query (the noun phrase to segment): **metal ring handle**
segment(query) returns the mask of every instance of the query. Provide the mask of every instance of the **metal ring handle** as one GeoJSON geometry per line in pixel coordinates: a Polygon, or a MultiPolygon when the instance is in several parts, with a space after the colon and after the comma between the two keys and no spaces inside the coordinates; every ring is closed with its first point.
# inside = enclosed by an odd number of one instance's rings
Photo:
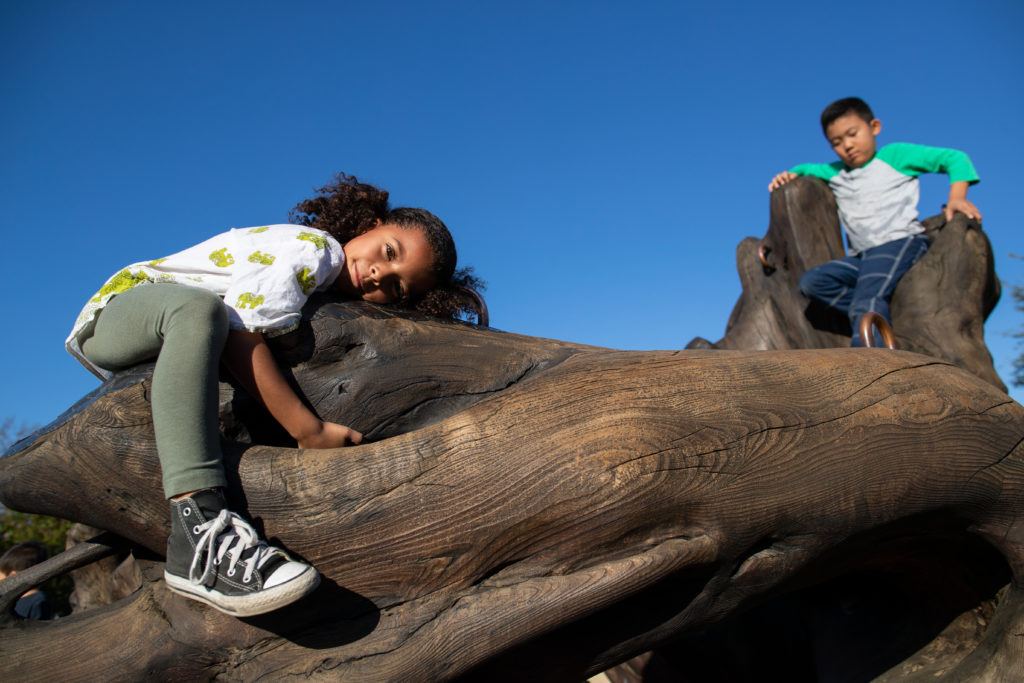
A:
{"type": "Polygon", "coordinates": [[[859,333],[864,346],[868,348],[873,348],[874,338],[872,331],[873,327],[877,329],[882,339],[884,346],[891,350],[896,350],[896,343],[894,333],[888,322],[879,314],[873,311],[869,311],[860,318],[859,325],[859,333]]]}
{"type": "Polygon", "coordinates": [[[775,267],[768,260],[768,254],[770,254],[772,250],[770,246],[763,240],[759,244],[757,252],[758,258],[763,268],[768,271],[774,271],[775,267]]]}

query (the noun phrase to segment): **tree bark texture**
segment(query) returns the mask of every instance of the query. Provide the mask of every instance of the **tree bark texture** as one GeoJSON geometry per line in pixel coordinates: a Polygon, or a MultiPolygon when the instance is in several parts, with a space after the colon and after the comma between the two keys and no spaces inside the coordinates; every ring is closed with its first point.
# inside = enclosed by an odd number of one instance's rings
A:
{"type": "MultiPolygon", "coordinates": [[[[799,279],[807,270],[844,255],[835,201],[825,182],[802,176],[771,193],[769,226],[764,239],[748,238],[737,247],[737,267],[743,291],[728,321],[725,336],[713,344],[698,336],[687,347],[756,350],[807,349],[849,346],[850,328],[848,320],[803,296],[798,289],[799,279]]],[[[891,314],[899,348],[950,361],[1005,391],[984,341],[983,323],[1000,298],[1000,283],[996,277],[991,246],[979,223],[957,213],[948,225],[941,214],[923,221],[932,244],[927,254],[903,277],[892,299],[891,314]]]]}
{"type": "MultiPolygon", "coordinates": [[[[801,349],[849,346],[851,326],[844,317],[800,295],[797,283],[807,270],[844,255],[835,199],[825,183],[803,176],[771,194],[769,227],[763,239],[747,238],[737,247],[737,266],[743,290],[727,324],[726,336],[714,344],[698,336],[687,348],[753,349],[801,349]]],[[[983,324],[1000,298],[1000,283],[995,273],[992,249],[979,224],[958,213],[949,224],[941,214],[923,221],[932,248],[902,279],[890,303],[898,347],[952,362],[1005,391],[1006,387],[996,373],[983,337],[983,324]]],[[[764,637],[744,632],[766,616],[754,614],[710,636],[641,656],[608,672],[612,682],[680,680],[686,670],[698,680],[730,680],[758,675],[767,657],[745,663],[740,655],[758,650],[755,643],[765,641],[764,637]],[[693,675],[695,658],[717,662],[715,667],[693,675]],[[726,639],[742,642],[742,646],[723,646],[726,639]],[[718,657],[708,655],[718,639],[718,657]],[[733,668],[721,667],[721,662],[740,662],[733,668]]],[[[892,557],[884,584],[900,583],[903,573],[913,577],[913,585],[901,584],[901,599],[917,594],[916,613],[927,612],[927,605],[939,587],[921,581],[922,571],[904,572],[892,557]]],[[[771,641],[775,658],[789,649],[798,657],[829,645],[807,639],[794,644],[793,638],[771,641]]],[[[859,663],[877,669],[868,652],[860,652],[855,658],[832,657],[846,675],[859,663]]],[[[938,637],[931,644],[941,650],[943,643],[955,643],[960,649],[977,640],[959,632],[938,637]]],[[[936,661],[925,651],[920,664],[906,660],[900,678],[936,661]]],[[[837,586],[829,597],[837,604],[849,602],[849,586],[837,586]]],[[[891,608],[874,610],[875,618],[897,623],[899,616],[891,608]]],[[[819,664],[808,679],[830,678],[828,668],[819,664]]],[[[807,612],[804,604],[787,604],[785,612],[807,612]]],[[[818,629],[814,616],[802,620],[800,627],[818,629]]],[[[923,632],[932,626],[905,624],[906,630],[923,632]]],[[[978,605],[978,611],[992,610],[994,599],[978,605]]],[[[961,577],[969,592],[979,581],[961,577]]],[[[955,595],[946,595],[949,605],[964,601],[955,595]]],[[[778,612],[771,615],[773,623],[780,621],[778,612]]],[[[881,589],[877,576],[871,586],[881,589]]],[[[942,564],[949,568],[949,557],[942,564]]]]}
{"type": "MultiPolygon", "coordinates": [[[[132,594],[142,586],[141,570],[130,553],[124,550],[75,570],[71,574],[74,584],[74,589],[69,599],[73,612],[79,612],[105,605],[132,594]]],[[[71,549],[84,543],[90,543],[101,534],[101,530],[78,523],[73,525],[67,534],[66,549],[71,549]]]]}
{"type": "MultiPolygon", "coordinates": [[[[1009,681],[1024,676],[1024,521],[1024,409],[998,389],[942,359],[885,350],[619,352],[391,314],[371,305],[312,302],[308,324],[273,344],[295,383],[322,417],[351,425],[369,437],[367,444],[347,449],[304,451],[293,448],[244,393],[222,384],[222,414],[231,502],[271,539],[314,564],[325,576],[320,589],[299,604],[258,618],[236,619],[165,591],[159,562],[168,529],[149,412],[149,373],[144,367],[117,376],[0,461],[0,501],[14,509],[56,515],[117,533],[135,545],[143,587],[123,600],[48,624],[15,624],[0,632],[0,678],[277,680],[291,676],[335,680],[579,680],[652,649],[687,642],[711,643],[740,614],[759,614],[766,624],[788,598],[822,618],[801,623],[840,625],[823,586],[852,586],[853,612],[875,614],[873,576],[885,573],[893,596],[901,585],[933,590],[932,601],[951,605],[913,624],[914,640],[897,643],[884,631],[857,632],[853,642],[884,651],[888,657],[862,665],[872,677],[905,665],[923,677],[976,675],[1009,681]],[[995,605],[995,592],[1014,579],[995,605]]],[[[843,638],[816,638],[815,645],[841,648],[843,638]]],[[[779,665],[822,671],[806,659],[779,665]]]]}

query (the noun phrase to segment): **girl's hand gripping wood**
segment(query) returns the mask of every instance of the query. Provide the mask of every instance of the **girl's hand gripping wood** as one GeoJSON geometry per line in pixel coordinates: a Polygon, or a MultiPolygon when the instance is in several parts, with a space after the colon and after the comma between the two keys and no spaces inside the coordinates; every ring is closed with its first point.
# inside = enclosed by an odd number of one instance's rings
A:
{"type": "Polygon", "coordinates": [[[359,432],[339,424],[322,421],[302,402],[282,375],[262,335],[254,332],[232,330],[229,334],[223,357],[224,363],[244,388],[257,398],[296,441],[301,448],[323,449],[360,444],[362,437],[359,432]]]}
{"type": "Polygon", "coordinates": [[[336,423],[320,421],[321,429],[319,433],[309,435],[296,439],[300,448],[321,449],[333,448],[360,444],[362,440],[362,434],[354,429],[336,423]]]}

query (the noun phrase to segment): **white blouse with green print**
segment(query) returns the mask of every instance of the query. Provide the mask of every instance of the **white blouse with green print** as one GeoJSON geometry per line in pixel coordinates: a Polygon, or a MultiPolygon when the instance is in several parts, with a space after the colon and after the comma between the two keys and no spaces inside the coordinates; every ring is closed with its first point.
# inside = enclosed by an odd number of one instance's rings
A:
{"type": "Polygon", "coordinates": [[[81,354],[76,336],[96,318],[97,313],[116,295],[142,284],[166,282],[208,289],[222,297],[228,310],[231,327],[275,336],[295,329],[300,321],[302,308],[311,293],[327,289],[339,275],[344,263],[344,253],[340,244],[329,234],[309,227],[294,225],[270,225],[259,227],[232,229],[185,250],[164,258],[132,264],[115,273],[86,304],[79,315],[66,341],[67,350],[100,378],[107,379],[110,373],[93,365],[81,354]]]}

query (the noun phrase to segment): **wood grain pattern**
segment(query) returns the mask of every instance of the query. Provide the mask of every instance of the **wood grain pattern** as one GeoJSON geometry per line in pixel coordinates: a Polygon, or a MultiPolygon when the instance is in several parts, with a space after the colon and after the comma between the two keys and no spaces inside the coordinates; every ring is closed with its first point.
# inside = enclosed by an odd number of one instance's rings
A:
{"type": "MultiPolygon", "coordinates": [[[[800,600],[776,599],[772,608],[762,609],[710,634],[639,656],[607,672],[613,683],[674,681],[689,675],[698,680],[732,680],[759,677],[771,670],[790,680],[851,679],[871,678],[888,669],[896,681],[914,675],[926,680],[951,672],[965,655],[979,646],[981,635],[962,618],[969,615],[983,621],[995,608],[1002,560],[973,551],[971,561],[945,551],[959,546],[963,537],[946,537],[938,547],[916,548],[917,557],[931,557],[931,566],[876,549],[879,563],[884,556],[886,571],[868,577],[846,579],[815,599],[831,605],[827,619],[819,604],[811,611],[800,600]],[[858,623],[847,607],[858,590],[858,580],[889,601],[875,601],[871,623],[858,623]],[[769,612],[773,621],[789,622],[791,613],[803,615],[788,625],[816,635],[768,637],[754,631],[769,612]],[[885,634],[890,623],[901,623],[903,633],[916,633],[914,642],[885,634]],[[936,566],[951,568],[942,583],[929,580],[936,566]],[[943,605],[945,613],[933,613],[932,604],[943,605]],[[715,666],[695,667],[693,662],[710,661],[715,666]],[[828,658],[811,653],[832,652],[828,658]],[[833,645],[842,641],[840,654],[833,645]]],[[[824,182],[801,177],[771,194],[769,226],[764,239],[747,238],[737,248],[737,266],[743,290],[729,320],[724,338],[714,343],[696,337],[687,348],[720,349],[805,349],[849,346],[849,321],[799,294],[797,285],[803,272],[844,254],[834,198],[824,182]]],[[[1005,391],[984,341],[983,323],[1001,297],[991,247],[979,224],[958,213],[948,225],[942,214],[923,221],[932,247],[899,283],[891,305],[898,347],[948,361],[1005,391]]]]}
{"type": "MultiPolygon", "coordinates": [[[[380,438],[357,448],[317,451],[244,443],[259,427],[259,414],[228,384],[222,388],[224,432],[240,437],[229,443],[230,497],[272,538],[315,564],[326,579],[312,598],[272,615],[238,621],[167,593],[150,566],[141,591],[117,603],[42,627],[8,629],[0,640],[0,676],[53,675],[39,642],[58,642],[75,656],[65,678],[172,676],[184,678],[277,679],[289,676],[369,680],[530,679],[578,680],[659,645],[725,623],[760,602],[826,581],[917,539],[979,535],[998,549],[997,561],[1017,573],[1024,562],[1018,518],[1024,495],[1024,410],[995,387],[948,363],[916,354],[875,350],[620,352],[406,318],[357,304],[312,307],[309,325],[279,345],[300,388],[326,419],[359,414],[359,428],[380,438]]],[[[146,374],[138,373],[133,383],[122,381],[0,461],[0,500],[16,509],[60,515],[117,533],[158,553],[166,537],[166,515],[148,415],[146,374]]],[[[1019,638],[988,628],[974,653],[990,648],[1003,670],[1020,673],[1019,638]]],[[[995,614],[1015,629],[1021,618],[1009,597],[995,614]]],[[[976,666],[980,658],[964,653],[957,666],[976,666]]]]}

